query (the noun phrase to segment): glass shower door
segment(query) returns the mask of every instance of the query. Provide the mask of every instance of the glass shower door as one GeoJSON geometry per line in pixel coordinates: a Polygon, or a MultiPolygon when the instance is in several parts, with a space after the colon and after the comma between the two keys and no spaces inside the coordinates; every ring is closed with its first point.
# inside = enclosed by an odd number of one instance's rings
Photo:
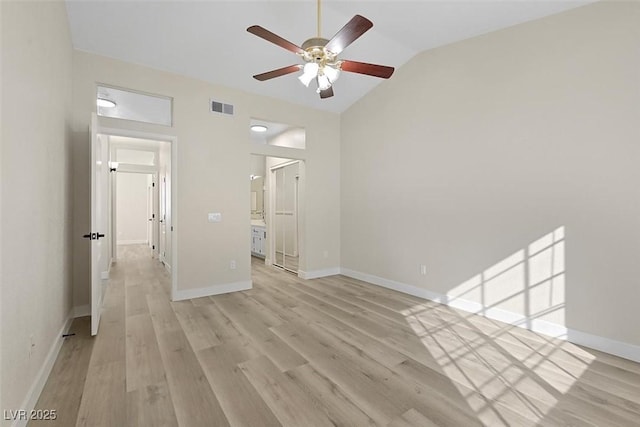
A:
{"type": "Polygon", "coordinates": [[[298,174],[299,170],[298,162],[274,170],[275,186],[275,264],[291,272],[297,273],[298,269],[298,216],[297,212],[298,198],[298,174]]]}

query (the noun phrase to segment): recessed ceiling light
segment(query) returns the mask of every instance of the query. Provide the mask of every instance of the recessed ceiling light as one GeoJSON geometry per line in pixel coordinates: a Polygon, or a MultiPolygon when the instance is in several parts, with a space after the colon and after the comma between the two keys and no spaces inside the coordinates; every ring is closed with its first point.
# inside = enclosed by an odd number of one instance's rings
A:
{"type": "Polygon", "coordinates": [[[112,108],[116,107],[116,103],[113,101],[106,98],[97,98],[97,106],[100,107],[108,108],[112,108]]]}
{"type": "Polygon", "coordinates": [[[249,128],[254,132],[258,132],[263,133],[261,132],[266,132],[268,128],[266,126],[262,125],[253,125],[249,128]]]}

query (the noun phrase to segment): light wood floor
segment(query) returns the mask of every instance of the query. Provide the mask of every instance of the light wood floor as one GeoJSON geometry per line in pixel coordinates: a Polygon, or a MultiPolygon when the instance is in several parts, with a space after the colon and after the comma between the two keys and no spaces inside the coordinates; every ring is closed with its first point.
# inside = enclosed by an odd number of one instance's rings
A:
{"type": "Polygon", "coordinates": [[[254,288],[250,291],[172,303],[168,297],[168,275],[143,247],[127,247],[108,288],[99,336],[90,339],[87,318],[74,321],[75,337],[66,340],[37,407],[58,410],[58,422],[41,422],[47,426],[263,426],[475,426],[526,425],[623,426],[640,425],[640,365],[433,303],[340,276],[307,281],[255,262],[253,276],[254,288]]]}

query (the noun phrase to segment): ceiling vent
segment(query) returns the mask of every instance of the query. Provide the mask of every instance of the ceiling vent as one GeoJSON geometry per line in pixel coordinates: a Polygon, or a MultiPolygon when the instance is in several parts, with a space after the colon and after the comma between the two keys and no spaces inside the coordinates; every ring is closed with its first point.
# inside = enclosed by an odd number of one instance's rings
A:
{"type": "Polygon", "coordinates": [[[233,115],[234,113],[234,106],[230,104],[228,104],[213,100],[210,100],[210,111],[214,113],[218,113],[222,114],[233,115]]]}

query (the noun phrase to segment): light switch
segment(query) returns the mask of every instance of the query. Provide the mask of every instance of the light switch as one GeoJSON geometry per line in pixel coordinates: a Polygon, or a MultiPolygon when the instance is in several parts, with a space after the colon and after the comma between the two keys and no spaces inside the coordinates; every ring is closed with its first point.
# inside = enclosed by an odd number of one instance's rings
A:
{"type": "Polygon", "coordinates": [[[221,213],[208,213],[208,221],[211,222],[221,222],[221,213]]]}

